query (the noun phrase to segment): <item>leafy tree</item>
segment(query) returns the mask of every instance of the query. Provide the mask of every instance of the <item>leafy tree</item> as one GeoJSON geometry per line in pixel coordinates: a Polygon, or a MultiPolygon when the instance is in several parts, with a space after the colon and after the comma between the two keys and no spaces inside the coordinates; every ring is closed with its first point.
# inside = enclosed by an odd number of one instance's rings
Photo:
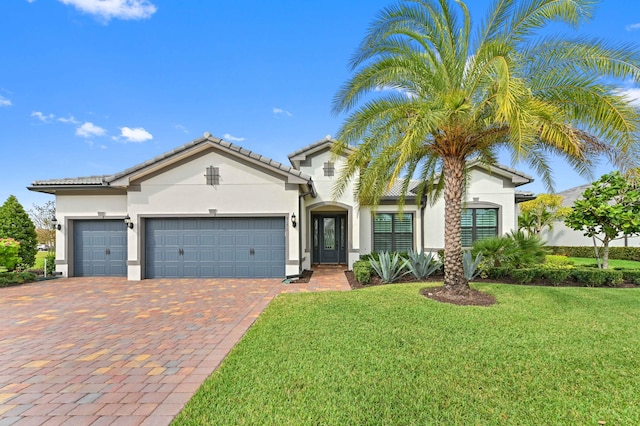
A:
{"type": "MultiPolygon", "coordinates": [[[[609,245],[611,241],[628,236],[640,234],[640,184],[635,180],[628,179],[619,172],[614,172],[604,175],[583,192],[582,198],[575,202],[572,211],[565,219],[565,224],[570,228],[584,232],[585,236],[591,237],[601,242],[602,246],[602,265],[604,269],[608,268],[609,245]]],[[[596,248],[596,255],[598,258],[598,252],[596,248]]]]}
{"type": "Polygon", "coordinates": [[[531,165],[551,190],[552,180],[548,159],[555,155],[562,157],[581,174],[589,176],[593,159],[602,155],[621,167],[635,166],[637,152],[632,150],[640,124],[640,113],[617,88],[615,82],[640,80],[640,54],[630,46],[610,44],[600,40],[562,36],[537,37],[548,24],[560,22],[576,27],[590,18],[595,4],[590,0],[503,0],[495,3],[478,28],[473,28],[467,6],[460,0],[405,0],[384,9],[372,25],[352,60],[353,75],[337,93],[334,102],[334,113],[349,113],[337,135],[339,141],[333,148],[334,155],[349,154],[334,189],[334,196],[341,196],[353,179],[359,204],[375,206],[393,182],[402,180],[403,193],[399,202],[402,207],[413,177],[419,178],[418,197],[427,194],[433,203],[443,194],[445,206],[445,268],[444,291],[454,294],[469,295],[469,287],[463,272],[461,236],[461,218],[467,161],[474,158],[488,165],[495,164],[499,151],[510,152],[513,159],[531,165]]]}
{"type": "Polygon", "coordinates": [[[52,229],[51,219],[55,216],[55,201],[47,201],[45,204],[41,205],[34,204],[32,208],[28,212],[36,228],[37,238],[38,243],[45,244],[52,246],[55,244],[55,230],[52,229]]]}
{"type": "Polygon", "coordinates": [[[552,228],[554,222],[567,216],[570,212],[571,208],[562,206],[563,196],[552,194],[540,194],[533,200],[524,202],[519,205],[521,213],[518,219],[518,226],[520,230],[524,230],[533,235],[539,235],[545,227],[552,228]]]}
{"type": "Polygon", "coordinates": [[[37,249],[37,238],[34,224],[33,223],[24,209],[15,196],[11,195],[0,208],[0,238],[12,238],[20,243],[18,255],[21,259],[22,265],[29,267],[34,266],[37,249]]]}

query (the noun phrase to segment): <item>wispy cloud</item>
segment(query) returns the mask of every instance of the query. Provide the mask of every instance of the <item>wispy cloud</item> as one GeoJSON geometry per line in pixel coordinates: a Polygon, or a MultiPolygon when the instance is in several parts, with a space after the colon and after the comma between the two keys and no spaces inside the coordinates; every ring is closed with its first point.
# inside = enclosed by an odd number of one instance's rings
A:
{"type": "Polygon", "coordinates": [[[241,142],[245,140],[245,138],[243,137],[236,137],[228,133],[227,133],[223,135],[223,139],[228,141],[235,142],[241,142]]]}
{"type": "Polygon", "coordinates": [[[95,16],[108,22],[111,19],[136,20],[145,19],[149,18],[157,11],[157,7],[149,0],[58,0],[63,4],[72,6],[85,13],[95,16]]]}
{"type": "Polygon", "coordinates": [[[0,107],[12,106],[12,102],[8,99],[2,96],[0,96],[0,107]]]}
{"type": "Polygon", "coordinates": [[[90,122],[86,122],[80,126],[76,128],[76,135],[85,138],[91,138],[97,136],[102,136],[106,134],[106,130],[98,126],[97,126],[90,122]]]}
{"type": "Polygon", "coordinates": [[[35,111],[31,113],[31,117],[34,117],[44,123],[49,123],[55,118],[54,114],[48,114],[46,115],[39,111],[35,111]]]}
{"type": "Polygon", "coordinates": [[[69,124],[77,124],[81,123],[77,120],[76,120],[74,116],[69,116],[68,118],[62,117],[57,118],[57,121],[62,123],[69,124]]]}
{"type": "Polygon", "coordinates": [[[33,3],[36,1],[34,0],[25,0],[29,3],[33,3]]]}
{"type": "Polygon", "coordinates": [[[292,117],[293,115],[292,113],[286,110],[280,108],[274,107],[272,110],[273,114],[277,116],[283,116],[292,117]]]}
{"type": "Polygon", "coordinates": [[[635,31],[640,29],[640,23],[636,23],[628,25],[625,27],[626,31],[635,31]]]}
{"type": "Polygon", "coordinates": [[[180,124],[176,124],[174,127],[179,130],[183,132],[184,133],[189,133],[189,130],[184,126],[180,124]]]}
{"type": "Polygon", "coordinates": [[[126,142],[141,143],[153,139],[153,135],[143,128],[137,128],[121,127],[121,134],[117,137],[115,137],[112,139],[126,142]]]}

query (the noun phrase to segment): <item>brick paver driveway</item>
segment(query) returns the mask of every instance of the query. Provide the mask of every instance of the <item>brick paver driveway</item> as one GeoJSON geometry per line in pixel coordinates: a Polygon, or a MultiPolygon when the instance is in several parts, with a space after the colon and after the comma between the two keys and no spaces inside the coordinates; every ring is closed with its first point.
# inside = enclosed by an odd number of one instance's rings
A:
{"type": "MultiPolygon", "coordinates": [[[[322,285],[293,288],[274,280],[149,280],[133,282],[117,278],[70,278],[0,289],[0,425],[86,425],[131,424],[167,425],[173,419],[199,386],[212,372],[272,299],[282,291],[321,290],[322,285]]],[[[345,283],[335,281],[325,289],[345,289],[345,283]]]]}

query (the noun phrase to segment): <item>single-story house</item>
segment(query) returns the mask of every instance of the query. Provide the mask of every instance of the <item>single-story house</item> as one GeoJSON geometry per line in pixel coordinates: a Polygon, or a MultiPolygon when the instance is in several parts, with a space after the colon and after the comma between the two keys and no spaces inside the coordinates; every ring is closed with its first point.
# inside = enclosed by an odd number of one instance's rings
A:
{"type": "MultiPolygon", "coordinates": [[[[408,195],[403,214],[397,209],[399,187],[391,188],[375,212],[369,206],[358,206],[353,197],[353,184],[336,200],[333,196],[333,188],[344,160],[332,158],[330,150],[335,141],[329,136],[289,155],[290,167],[205,133],[201,137],[162,155],[113,175],[35,181],[28,189],[56,195],[56,269],[64,276],[127,276],[129,280],[166,277],[283,277],[296,275],[315,264],[347,264],[350,268],[361,255],[376,251],[436,250],[444,247],[444,203],[441,199],[432,204],[408,195]]],[[[495,165],[490,168],[473,161],[469,165],[469,183],[463,220],[463,243],[469,246],[474,239],[502,234],[517,227],[517,202],[531,198],[531,193],[516,191],[517,187],[532,181],[531,177],[505,166],[495,165]]]]}
{"type": "MultiPolygon", "coordinates": [[[[565,225],[563,220],[559,220],[554,222],[551,228],[545,228],[541,233],[541,238],[546,241],[548,246],[593,246],[593,239],[584,235],[583,231],[577,231],[570,228],[565,225]]],[[[576,200],[581,199],[584,191],[592,185],[586,184],[558,192],[557,195],[563,196],[562,207],[573,207],[576,200]]],[[[622,246],[640,246],[640,237],[625,237],[611,241],[609,247],[622,246]]],[[[596,241],[598,245],[601,245],[600,241],[596,241]]]]}

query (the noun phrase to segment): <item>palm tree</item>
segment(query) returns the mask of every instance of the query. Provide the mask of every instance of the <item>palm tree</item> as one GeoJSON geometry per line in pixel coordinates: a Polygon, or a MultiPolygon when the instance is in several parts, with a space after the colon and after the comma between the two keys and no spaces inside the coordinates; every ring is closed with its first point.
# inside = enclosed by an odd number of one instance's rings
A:
{"type": "Polygon", "coordinates": [[[560,156],[580,173],[588,177],[592,162],[603,155],[621,169],[637,163],[636,141],[640,122],[639,113],[614,83],[622,81],[640,82],[640,56],[633,46],[613,44],[581,37],[552,36],[538,37],[539,31],[552,22],[563,22],[575,27],[590,18],[593,7],[592,0],[498,0],[480,27],[474,30],[467,6],[461,0],[402,0],[380,12],[350,63],[354,74],[338,92],[334,101],[334,113],[349,113],[339,132],[334,154],[346,154],[348,146],[354,145],[333,191],[336,196],[342,194],[350,180],[356,179],[355,190],[359,203],[375,206],[392,183],[402,179],[404,193],[411,189],[410,179],[420,178],[419,195],[427,194],[432,203],[443,193],[445,205],[445,291],[465,295],[470,289],[462,271],[461,218],[467,161],[475,158],[488,165],[495,163],[500,149],[510,152],[514,161],[530,165],[552,190],[552,173],[548,161],[551,156],[560,156]]]}

